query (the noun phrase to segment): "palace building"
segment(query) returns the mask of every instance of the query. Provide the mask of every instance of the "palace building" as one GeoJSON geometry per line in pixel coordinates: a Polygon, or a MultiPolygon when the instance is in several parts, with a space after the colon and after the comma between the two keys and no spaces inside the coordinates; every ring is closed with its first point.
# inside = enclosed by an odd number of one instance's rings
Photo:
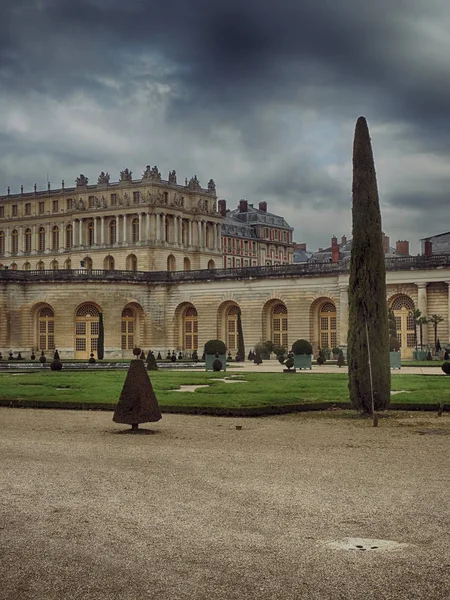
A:
{"type": "MultiPolygon", "coordinates": [[[[221,338],[233,354],[237,349],[237,313],[241,313],[246,350],[267,339],[289,348],[298,337],[310,340],[315,348],[346,346],[348,326],[348,294],[349,266],[347,240],[332,239],[331,248],[312,255],[303,250],[305,260],[293,264],[293,231],[284,218],[268,212],[264,201],[256,208],[242,199],[236,210],[227,210],[225,200],[217,200],[213,179],[203,189],[195,176],[180,186],[173,170],[165,182],[157,168],[147,167],[141,178],[134,180],[128,168],[121,172],[120,182],[111,183],[108,173],[101,173],[95,186],[80,174],[74,187],[28,192],[0,197],[0,319],[0,350],[5,358],[10,351],[28,357],[32,350],[51,354],[56,347],[63,358],[85,359],[97,350],[100,312],[103,316],[105,335],[105,358],[130,357],[135,346],[164,354],[173,349],[189,355],[195,350],[201,351],[207,339],[221,338]]],[[[416,343],[413,312],[417,307],[424,316],[441,315],[436,332],[443,347],[450,346],[450,253],[434,253],[429,239],[424,256],[408,256],[407,242],[399,242],[393,250],[386,241],[387,303],[394,311],[403,358],[411,357],[416,343]]],[[[423,345],[434,344],[434,327],[430,324],[423,327],[423,345]]]]}

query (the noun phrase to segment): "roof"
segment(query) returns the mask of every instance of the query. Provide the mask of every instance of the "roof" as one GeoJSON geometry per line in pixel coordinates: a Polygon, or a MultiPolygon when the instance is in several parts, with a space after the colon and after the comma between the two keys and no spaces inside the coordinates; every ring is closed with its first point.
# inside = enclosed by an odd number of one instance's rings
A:
{"type": "Polygon", "coordinates": [[[235,221],[246,223],[250,225],[255,225],[260,224],[279,227],[292,231],[294,230],[282,216],[276,215],[274,213],[266,212],[254,207],[253,204],[248,204],[247,212],[240,212],[239,208],[227,211],[227,219],[229,217],[235,221]]]}

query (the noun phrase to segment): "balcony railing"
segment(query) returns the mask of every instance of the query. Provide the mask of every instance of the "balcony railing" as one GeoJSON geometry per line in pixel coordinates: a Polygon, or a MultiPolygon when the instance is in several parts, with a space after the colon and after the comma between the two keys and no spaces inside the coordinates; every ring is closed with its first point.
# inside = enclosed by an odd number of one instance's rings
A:
{"type": "MultiPolygon", "coordinates": [[[[335,275],[349,273],[349,261],[342,261],[338,263],[318,263],[310,262],[285,265],[250,267],[227,269],[209,269],[185,271],[157,271],[151,272],[119,270],[82,269],[68,270],[34,270],[24,271],[5,269],[0,271],[0,281],[33,281],[66,282],[95,280],[99,281],[149,283],[167,283],[189,281],[197,281],[239,279],[248,279],[320,276],[335,275]]],[[[450,269],[450,254],[395,258],[386,258],[386,271],[450,269]]]]}

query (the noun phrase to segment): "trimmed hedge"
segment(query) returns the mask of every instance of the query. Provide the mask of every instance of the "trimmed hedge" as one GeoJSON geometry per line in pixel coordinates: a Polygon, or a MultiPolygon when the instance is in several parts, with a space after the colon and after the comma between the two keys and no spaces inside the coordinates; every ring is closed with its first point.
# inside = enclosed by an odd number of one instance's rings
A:
{"type": "Polygon", "coordinates": [[[303,339],[299,339],[294,342],[292,346],[292,350],[294,354],[299,355],[311,355],[313,352],[312,345],[308,341],[303,339]]]}
{"type": "Polygon", "coordinates": [[[225,343],[221,340],[217,339],[212,339],[214,340],[210,340],[205,343],[204,350],[205,354],[226,354],[226,347],[225,343]]]}

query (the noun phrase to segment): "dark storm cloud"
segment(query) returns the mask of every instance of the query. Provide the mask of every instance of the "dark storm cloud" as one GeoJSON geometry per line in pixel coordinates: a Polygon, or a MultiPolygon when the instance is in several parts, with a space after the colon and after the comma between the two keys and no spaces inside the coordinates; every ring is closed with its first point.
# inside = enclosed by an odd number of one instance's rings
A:
{"type": "MultiPolygon", "coordinates": [[[[169,154],[189,170],[193,160],[204,160],[206,169],[215,171],[220,193],[239,197],[257,195],[278,198],[279,206],[346,206],[349,190],[352,125],[360,114],[368,116],[377,157],[420,152],[437,153],[444,165],[450,153],[450,49],[447,32],[450,22],[447,0],[380,0],[374,4],[355,0],[277,0],[154,0],[16,0],[3,9],[0,25],[0,102],[22,109],[0,131],[0,150],[11,155],[0,161],[0,178],[18,185],[17,162],[11,157],[22,155],[20,178],[26,169],[30,182],[49,165],[64,177],[69,169],[119,168],[134,146],[120,142],[128,136],[141,136],[135,152],[147,147],[165,161],[169,154]],[[68,104],[70,109],[45,123],[48,135],[44,142],[42,130],[30,141],[30,128],[68,104]],[[84,120],[90,125],[99,121],[97,133],[76,141],[84,120]],[[108,128],[118,130],[102,144],[98,140],[108,128]],[[190,152],[183,151],[188,139],[190,152]],[[214,153],[222,148],[224,156],[214,153]]],[[[386,205],[416,211],[421,199],[440,205],[448,182],[444,176],[431,170],[428,190],[422,195],[408,181],[407,166],[403,170],[402,190],[393,185],[388,164],[380,167],[381,182],[388,181],[383,198],[386,205]]]]}

